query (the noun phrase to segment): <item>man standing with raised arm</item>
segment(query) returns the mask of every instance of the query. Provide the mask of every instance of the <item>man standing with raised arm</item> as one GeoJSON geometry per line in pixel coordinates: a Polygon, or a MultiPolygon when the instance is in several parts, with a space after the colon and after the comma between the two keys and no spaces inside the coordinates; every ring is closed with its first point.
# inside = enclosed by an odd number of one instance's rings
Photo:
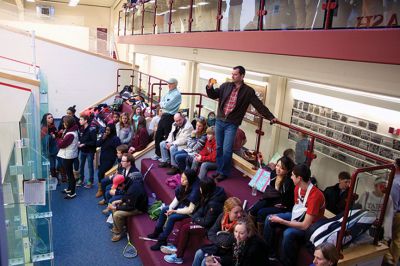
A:
{"type": "Polygon", "coordinates": [[[160,145],[161,141],[165,140],[170,132],[174,121],[174,116],[179,110],[182,99],[181,94],[177,88],[178,81],[174,78],[171,78],[167,81],[169,90],[167,94],[162,97],[160,103],[160,107],[162,110],[162,115],[160,120],[158,124],[157,130],[155,136],[155,155],[151,158],[154,160],[158,160],[161,156],[160,145]]]}
{"type": "Polygon", "coordinates": [[[237,66],[233,68],[232,75],[232,82],[226,82],[218,88],[214,89],[213,86],[215,79],[210,79],[206,89],[207,95],[213,99],[219,99],[218,104],[218,108],[215,135],[217,143],[217,166],[218,164],[217,174],[214,176],[218,182],[227,178],[231,170],[232,150],[236,132],[241,123],[250,103],[259,113],[272,122],[276,122],[276,118],[274,116],[256,95],[254,89],[244,83],[245,69],[241,66],[237,66]]]}

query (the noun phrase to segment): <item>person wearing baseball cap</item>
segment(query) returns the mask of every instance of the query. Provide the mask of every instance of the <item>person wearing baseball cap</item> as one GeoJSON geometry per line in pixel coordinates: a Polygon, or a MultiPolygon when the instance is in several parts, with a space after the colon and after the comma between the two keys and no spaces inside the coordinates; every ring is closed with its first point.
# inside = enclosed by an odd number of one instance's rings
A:
{"type": "Polygon", "coordinates": [[[160,143],[167,138],[168,135],[171,130],[172,126],[174,122],[174,116],[178,111],[180,107],[182,100],[181,94],[177,88],[178,81],[174,78],[170,78],[165,82],[167,82],[169,91],[161,98],[160,105],[161,110],[162,109],[163,113],[159,122],[155,136],[155,155],[151,158],[154,160],[159,160],[161,156],[160,143]]]}
{"type": "Polygon", "coordinates": [[[113,184],[111,189],[116,190],[120,185],[124,183],[125,179],[126,178],[122,175],[119,174],[117,175],[113,178],[113,184]]]}

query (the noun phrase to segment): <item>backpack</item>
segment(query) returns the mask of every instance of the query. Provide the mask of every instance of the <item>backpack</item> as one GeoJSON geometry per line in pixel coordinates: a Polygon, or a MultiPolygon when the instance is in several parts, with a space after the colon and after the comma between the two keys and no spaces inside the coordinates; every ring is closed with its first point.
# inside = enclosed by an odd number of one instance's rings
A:
{"type": "Polygon", "coordinates": [[[163,205],[162,201],[158,200],[159,201],[156,201],[149,207],[148,212],[150,219],[155,220],[157,220],[159,217],[161,213],[162,205],[163,205]]]}
{"type": "Polygon", "coordinates": [[[117,96],[114,99],[114,101],[112,105],[111,106],[112,110],[114,111],[121,112],[122,108],[122,105],[124,101],[121,97],[117,96]]]}

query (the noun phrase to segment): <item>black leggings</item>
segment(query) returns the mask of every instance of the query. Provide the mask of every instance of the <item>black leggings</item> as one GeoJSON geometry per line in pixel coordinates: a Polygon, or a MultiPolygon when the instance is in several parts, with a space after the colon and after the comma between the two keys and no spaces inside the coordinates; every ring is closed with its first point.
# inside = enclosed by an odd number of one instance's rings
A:
{"type": "Polygon", "coordinates": [[[70,194],[74,194],[75,193],[76,181],[73,172],[73,165],[75,158],[71,159],[63,159],[63,166],[65,170],[68,180],[68,190],[71,191],[70,194]]]}
{"type": "Polygon", "coordinates": [[[158,124],[157,130],[155,136],[155,154],[159,156],[161,156],[160,145],[161,142],[167,138],[171,130],[174,120],[173,115],[168,113],[164,113],[161,118],[158,124]]]}

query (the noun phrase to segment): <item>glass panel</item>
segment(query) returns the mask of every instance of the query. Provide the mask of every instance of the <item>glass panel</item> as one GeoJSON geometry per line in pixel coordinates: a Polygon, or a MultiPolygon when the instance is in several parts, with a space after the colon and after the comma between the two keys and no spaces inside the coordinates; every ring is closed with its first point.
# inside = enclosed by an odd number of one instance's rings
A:
{"type": "Polygon", "coordinates": [[[137,5],[135,9],[134,7],[134,34],[141,34],[142,30],[142,5],[137,5]]]}
{"type": "Polygon", "coordinates": [[[169,29],[168,22],[169,24],[170,12],[170,3],[166,1],[159,1],[157,2],[156,19],[156,33],[168,33],[169,29]]]}
{"type": "Polygon", "coordinates": [[[149,2],[144,4],[144,34],[151,34],[153,33],[154,23],[154,15],[155,1],[151,1],[149,2]]]}
{"type": "Polygon", "coordinates": [[[334,14],[332,26],[334,28],[351,28],[358,27],[356,28],[373,27],[388,27],[399,26],[400,6],[400,1],[354,1],[338,0],[338,5],[337,12],[334,14]]]}
{"type": "Polygon", "coordinates": [[[125,35],[131,35],[132,33],[132,31],[133,10],[131,9],[130,8],[126,14],[126,28],[125,35]]]}
{"type": "Polygon", "coordinates": [[[124,35],[124,31],[125,25],[124,26],[125,13],[123,9],[120,13],[119,11],[119,30],[118,34],[119,36],[123,36],[124,35]]]}
{"type": "Polygon", "coordinates": [[[295,14],[295,10],[293,1],[283,1],[271,0],[265,2],[265,10],[267,11],[267,15],[264,18],[264,29],[291,29],[296,28],[296,18],[292,16],[295,14]]]}
{"type": "Polygon", "coordinates": [[[192,19],[193,17],[192,27],[192,31],[214,31],[216,30],[218,10],[218,1],[213,1],[195,0],[194,3],[193,12],[192,19]]]}
{"type": "Polygon", "coordinates": [[[172,11],[173,15],[172,16],[171,33],[183,33],[187,31],[188,29],[188,24],[190,13],[190,0],[181,0],[183,1],[178,1],[174,3],[173,2],[173,7],[172,11]]]}
{"type": "Polygon", "coordinates": [[[302,0],[294,0],[294,5],[288,7],[290,15],[289,14],[288,28],[305,29],[316,29],[323,28],[323,23],[325,11],[322,10],[322,6],[325,1],[321,0],[310,0],[306,1],[302,0]]]}

